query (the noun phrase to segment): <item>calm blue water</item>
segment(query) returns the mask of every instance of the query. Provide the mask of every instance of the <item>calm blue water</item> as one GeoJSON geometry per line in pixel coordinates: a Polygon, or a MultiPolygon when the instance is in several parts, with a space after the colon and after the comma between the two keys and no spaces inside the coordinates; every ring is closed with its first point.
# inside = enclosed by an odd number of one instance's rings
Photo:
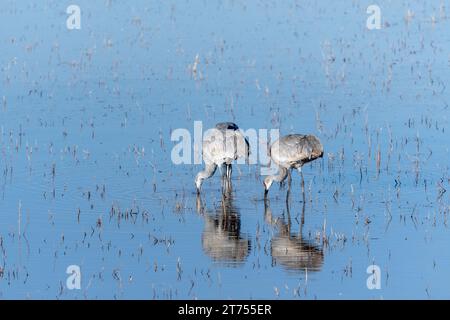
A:
{"type": "Polygon", "coordinates": [[[0,298],[123,299],[220,299],[260,298],[269,299],[330,299],[450,298],[449,208],[449,132],[450,10],[440,1],[380,1],[382,29],[369,31],[366,27],[368,1],[131,1],[75,1],[81,7],[81,30],[66,29],[66,8],[72,1],[4,1],[0,5],[0,298]],[[271,188],[269,206],[265,206],[259,166],[234,167],[232,196],[222,200],[219,173],[204,184],[199,207],[193,182],[200,165],[173,165],[171,132],[179,127],[193,130],[194,121],[202,121],[205,129],[220,121],[235,121],[242,129],[279,128],[282,134],[294,132],[316,134],[325,146],[324,158],[304,167],[307,200],[303,208],[299,176],[294,172],[289,214],[285,202],[286,189],[271,188]],[[374,263],[381,268],[381,289],[368,290],[366,268],[374,263]],[[82,288],[70,290],[66,287],[68,265],[80,266],[82,288]],[[197,54],[199,59],[195,76],[191,70],[197,54]]]}

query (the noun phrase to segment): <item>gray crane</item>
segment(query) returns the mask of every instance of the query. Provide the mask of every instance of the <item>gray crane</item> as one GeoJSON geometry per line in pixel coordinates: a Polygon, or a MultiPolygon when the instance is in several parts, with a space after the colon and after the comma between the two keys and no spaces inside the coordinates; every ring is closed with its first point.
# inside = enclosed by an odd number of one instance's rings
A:
{"type": "Polygon", "coordinates": [[[314,160],[323,156],[323,146],[318,138],[313,135],[290,134],[280,138],[272,144],[269,151],[271,160],[272,160],[278,165],[279,169],[278,174],[268,176],[264,179],[265,195],[267,195],[269,189],[274,181],[282,183],[288,176],[288,193],[290,189],[291,179],[290,169],[297,169],[301,175],[302,179],[302,184],[303,198],[305,198],[304,193],[304,181],[301,169],[304,164],[314,160]]]}
{"type": "Polygon", "coordinates": [[[227,168],[224,174],[229,183],[231,179],[232,169],[232,162],[240,158],[244,158],[247,162],[250,153],[250,149],[248,141],[235,123],[229,122],[224,122],[216,124],[215,128],[206,132],[203,139],[202,150],[203,159],[205,163],[205,169],[197,174],[195,181],[197,192],[200,192],[201,186],[204,180],[213,176],[218,166],[227,168]]]}

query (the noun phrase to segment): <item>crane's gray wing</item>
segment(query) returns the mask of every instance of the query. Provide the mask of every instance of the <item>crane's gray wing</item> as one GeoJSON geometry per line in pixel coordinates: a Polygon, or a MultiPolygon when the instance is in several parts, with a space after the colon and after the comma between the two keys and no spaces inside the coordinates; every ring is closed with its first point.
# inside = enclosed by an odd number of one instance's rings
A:
{"type": "Polygon", "coordinates": [[[303,163],[311,161],[323,155],[323,147],[319,139],[312,135],[291,134],[281,138],[272,145],[271,152],[271,156],[277,164],[292,165],[298,163],[303,163]]]}
{"type": "Polygon", "coordinates": [[[208,160],[217,164],[224,163],[228,163],[239,158],[248,158],[249,152],[249,144],[243,133],[239,130],[229,129],[221,130],[225,128],[237,126],[231,123],[221,123],[215,126],[217,128],[210,130],[205,134],[203,142],[203,157],[208,160]]]}

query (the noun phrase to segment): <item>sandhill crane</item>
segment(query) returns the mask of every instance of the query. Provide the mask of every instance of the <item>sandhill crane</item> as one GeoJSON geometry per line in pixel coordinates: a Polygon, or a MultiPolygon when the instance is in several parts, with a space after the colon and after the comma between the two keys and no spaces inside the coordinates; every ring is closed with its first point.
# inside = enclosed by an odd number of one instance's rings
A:
{"type": "Polygon", "coordinates": [[[241,234],[241,223],[240,214],[237,208],[234,204],[231,189],[228,187],[222,195],[222,200],[219,207],[212,213],[205,210],[199,194],[197,197],[197,212],[203,216],[205,221],[204,230],[202,234],[202,244],[203,250],[213,261],[232,266],[236,266],[241,264],[245,261],[251,250],[251,240],[241,234]]]}
{"type": "Polygon", "coordinates": [[[197,174],[195,181],[197,192],[200,192],[200,190],[203,180],[211,177],[215,172],[218,166],[225,166],[226,168],[225,176],[229,180],[231,179],[232,167],[232,162],[240,158],[244,158],[248,160],[250,150],[248,142],[236,124],[231,122],[224,122],[216,124],[215,128],[207,131],[203,139],[202,149],[203,159],[205,163],[205,169],[197,174]]]}
{"type": "Polygon", "coordinates": [[[304,221],[305,203],[303,203],[302,215],[299,232],[295,235],[291,230],[291,220],[290,216],[289,203],[286,201],[286,208],[287,220],[285,217],[273,219],[269,201],[266,197],[264,204],[264,215],[266,223],[273,225],[278,229],[278,233],[271,239],[270,246],[271,255],[274,262],[280,265],[288,271],[300,271],[304,270],[311,271],[318,271],[322,268],[324,261],[324,253],[321,247],[306,239],[302,235],[302,229],[304,221]]]}
{"type": "Polygon", "coordinates": [[[274,181],[282,183],[288,176],[289,191],[290,189],[291,178],[290,169],[297,169],[300,173],[302,177],[302,183],[303,197],[304,195],[304,181],[301,169],[304,164],[323,156],[323,146],[318,138],[312,135],[290,134],[280,138],[272,144],[269,151],[271,159],[278,165],[279,169],[278,174],[268,176],[264,179],[265,195],[267,195],[269,189],[274,181]]]}

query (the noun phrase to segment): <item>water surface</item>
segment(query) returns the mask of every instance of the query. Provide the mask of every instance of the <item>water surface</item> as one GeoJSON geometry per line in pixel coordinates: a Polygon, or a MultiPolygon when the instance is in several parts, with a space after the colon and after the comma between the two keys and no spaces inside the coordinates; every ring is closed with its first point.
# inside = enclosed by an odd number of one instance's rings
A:
{"type": "Polygon", "coordinates": [[[132,1],[80,1],[82,30],[67,30],[65,1],[3,1],[0,7],[0,193],[0,298],[122,299],[242,299],[450,298],[450,261],[448,219],[449,209],[449,131],[448,82],[450,47],[448,9],[439,1],[381,1],[382,29],[366,29],[368,1],[132,1]],[[193,180],[201,165],[173,165],[171,132],[179,127],[193,130],[194,121],[202,121],[205,129],[221,121],[235,121],[242,129],[279,128],[282,133],[313,133],[324,143],[325,157],[305,166],[306,203],[302,202],[299,176],[294,172],[291,198],[286,206],[286,190],[273,186],[265,203],[259,165],[234,167],[231,194],[222,195],[219,173],[204,183],[202,195],[197,200],[193,180]],[[80,265],[82,277],[80,291],[66,288],[67,266],[80,265]],[[367,266],[374,264],[381,268],[381,290],[367,289],[367,266]],[[198,54],[197,72],[191,71],[198,54]]]}

